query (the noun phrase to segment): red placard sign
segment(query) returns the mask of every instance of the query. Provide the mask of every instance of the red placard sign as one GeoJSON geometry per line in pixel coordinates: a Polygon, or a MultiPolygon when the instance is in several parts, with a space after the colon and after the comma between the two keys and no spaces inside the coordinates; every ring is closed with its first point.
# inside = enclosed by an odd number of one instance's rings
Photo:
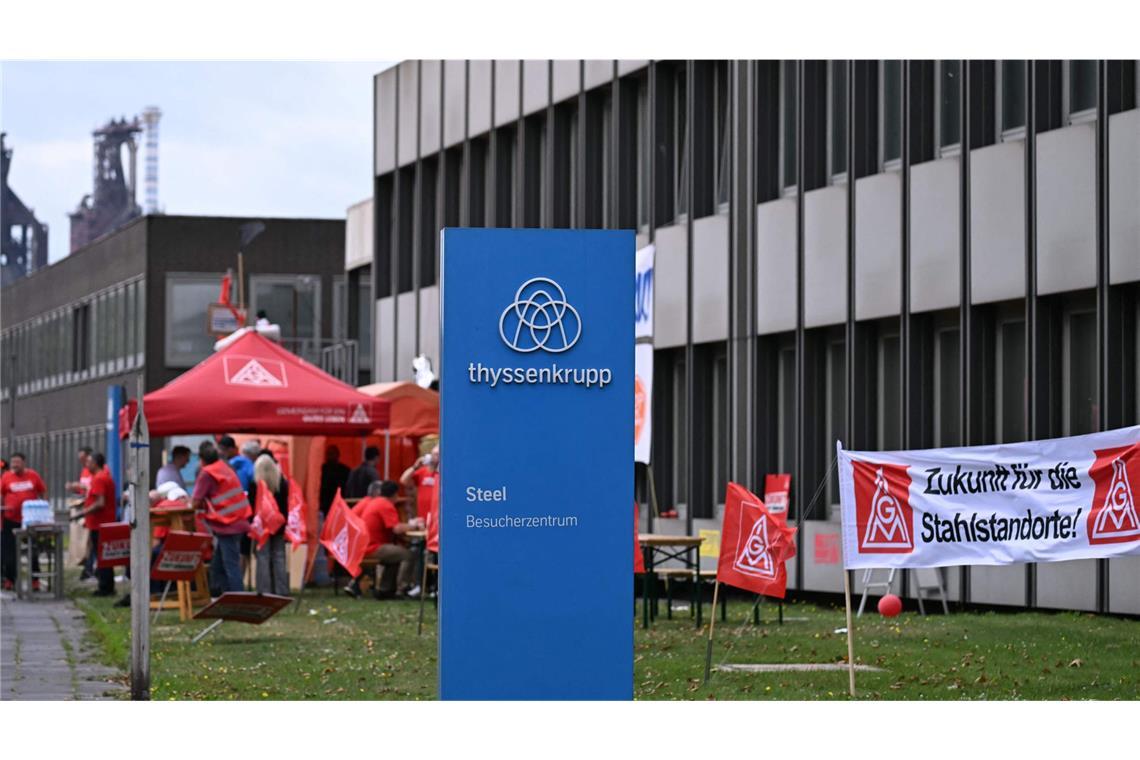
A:
{"type": "Polygon", "coordinates": [[[204,561],[204,555],[212,540],[212,536],[208,534],[173,531],[167,535],[162,548],[151,569],[151,578],[155,580],[174,581],[191,581],[204,561]]]}
{"type": "Polygon", "coordinates": [[[216,619],[256,624],[261,624],[292,602],[292,597],[246,592],[226,592],[194,615],[194,619],[216,619]]]}
{"type": "Polygon", "coordinates": [[[100,525],[98,533],[98,543],[96,567],[100,569],[105,568],[128,565],[130,560],[130,537],[131,529],[129,523],[121,522],[119,523],[105,523],[100,525]]]}

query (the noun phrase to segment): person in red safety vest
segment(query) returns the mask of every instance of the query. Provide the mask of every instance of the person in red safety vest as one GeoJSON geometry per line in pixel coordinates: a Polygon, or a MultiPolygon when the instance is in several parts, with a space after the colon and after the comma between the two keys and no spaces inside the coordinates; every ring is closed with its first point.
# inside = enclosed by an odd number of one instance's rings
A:
{"type": "Polygon", "coordinates": [[[206,440],[199,447],[199,457],[202,463],[191,498],[194,508],[204,513],[206,523],[215,538],[214,552],[210,567],[210,589],[219,593],[244,590],[241,566],[241,538],[249,529],[252,512],[245,490],[233,469],[221,458],[214,443],[206,440]]]}

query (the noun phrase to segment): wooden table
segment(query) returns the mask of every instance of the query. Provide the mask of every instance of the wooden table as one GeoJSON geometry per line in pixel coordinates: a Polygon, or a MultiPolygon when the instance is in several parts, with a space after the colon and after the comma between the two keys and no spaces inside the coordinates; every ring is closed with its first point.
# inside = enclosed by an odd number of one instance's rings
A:
{"type": "MultiPolygon", "coordinates": [[[[150,610],[178,609],[180,621],[185,621],[193,617],[195,606],[203,607],[211,603],[206,566],[204,562],[196,571],[194,581],[175,581],[177,594],[174,600],[150,600],[150,610]]],[[[184,508],[172,509],[151,510],[150,515],[152,529],[156,527],[166,527],[173,531],[196,532],[195,510],[188,506],[184,508]]]]}
{"type": "Polygon", "coordinates": [[[645,572],[643,576],[643,628],[648,628],[651,618],[655,618],[657,605],[657,575],[655,568],[667,561],[675,559],[681,561],[687,569],[692,571],[692,604],[696,614],[696,627],[700,628],[702,624],[700,607],[697,596],[700,592],[699,579],[699,550],[704,538],[701,536],[640,533],[637,538],[643,553],[645,572]]]}

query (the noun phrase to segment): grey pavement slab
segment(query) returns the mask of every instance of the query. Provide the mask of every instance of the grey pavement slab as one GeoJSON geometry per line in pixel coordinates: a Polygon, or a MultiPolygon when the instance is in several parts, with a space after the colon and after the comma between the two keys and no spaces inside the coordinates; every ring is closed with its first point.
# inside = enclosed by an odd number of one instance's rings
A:
{"type": "Polygon", "coordinates": [[[9,592],[0,593],[0,700],[85,700],[114,699],[126,690],[119,672],[99,663],[92,648],[85,639],[86,625],[82,614],[70,600],[21,601],[9,592]]]}

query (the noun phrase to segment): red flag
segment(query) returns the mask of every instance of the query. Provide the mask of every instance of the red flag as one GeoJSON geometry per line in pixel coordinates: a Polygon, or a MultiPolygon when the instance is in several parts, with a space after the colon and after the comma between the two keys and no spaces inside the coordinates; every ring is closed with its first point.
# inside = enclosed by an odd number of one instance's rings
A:
{"type": "Polygon", "coordinates": [[[294,480],[289,479],[288,516],[285,531],[286,538],[292,543],[294,551],[308,541],[306,522],[306,506],[301,489],[294,480]]]}
{"type": "Polygon", "coordinates": [[[764,504],[770,513],[778,516],[786,522],[790,495],[790,485],[791,475],[786,473],[767,474],[765,480],[764,504]]]}
{"type": "Polygon", "coordinates": [[[231,302],[231,283],[232,279],[230,273],[228,272],[222,277],[221,286],[218,302],[225,306],[230,306],[231,302]]]}
{"type": "Polygon", "coordinates": [[[795,528],[787,526],[784,520],[771,514],[760,499],[738,484],[728,483],[717,575],[718,581],[757,593],[784,598],[787,580],[785,562],[795,556],[795,528]]]}
{"type": "Polygon", "coordinates": [[[257,543],[258,550],[262,548],[272,535],[276,533],[287,522],[280,512],[275,498],[264,481],[258,481],[255,511],[255,515],[247,535],[257,543]]]}
{"type": "Polygon", "coordinates": [[[431,506],[426,521],[426,550],[436,553],[439,553],[439,535],[440,503],[441,485],[439,472],[436,473],[436,483],[432,495],[431,506]]]}
{"type": "Polygon", "coordinates": [[[639,540],[639,504],[635,499],[634,504],[634,574],[640,574],[645,573],[644,555],[639,540]]]}
{"type": "Polygon", "coordinates": [[[352,514],[342,497],[339,488],[325,520],[320,542],[331,556],[355,578],[361,573],[360,564],[364,556],[368,540],[367,530],[360,518],[352,514]]]}

